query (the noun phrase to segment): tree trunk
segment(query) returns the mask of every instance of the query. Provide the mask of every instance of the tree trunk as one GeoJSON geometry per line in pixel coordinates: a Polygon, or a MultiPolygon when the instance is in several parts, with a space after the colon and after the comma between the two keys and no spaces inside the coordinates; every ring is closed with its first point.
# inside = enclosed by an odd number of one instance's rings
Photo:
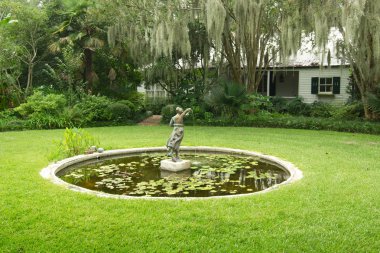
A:
{"type": "Polygon", "coordinates": [[[377,81],[376,77],[370,78],[370,80],[364,78],[366,77],[362,74],[360,67],[355,64],[356,63],[351,63],[351,67],[354,79],[360,92],[362,104],[363,104],[364,115],[366,119],[370,120],[379,118],[379,115],[372,111],[369,105],[368,98],[368,94],[374,94],[374,91],[375,87],[371,84],[377,83],[377,81]]]}
{"type": "Polygon", "coordinates": [[[90,93],[93,91],[93,52],[91,49],[85,48],[84,50],[84,54],[85,60],[84,58],[85,63],[84,80],[87,84],[87,88],[90,93]]]}
{"type": "Polygon", "coordinates": [[[222,35],[222,41],[225,55],[228,62],[230,66],[231,73],[231,77],[234,82],[237,83],[241,84],[242,80],[241,58],[240,42],[238,38],[235,36],[231,34],[229,26],[229,18],[227,17],[225,23],[224,31],[222,35]]]}
{"type": "Polygon", "coordinates": [[[28,66],[27,83],[27,85],[25,91],[25,99],[29,94],[30,92],[33,87],[33,73],[34,65],[33,63],[29,63],[28,66]]]}

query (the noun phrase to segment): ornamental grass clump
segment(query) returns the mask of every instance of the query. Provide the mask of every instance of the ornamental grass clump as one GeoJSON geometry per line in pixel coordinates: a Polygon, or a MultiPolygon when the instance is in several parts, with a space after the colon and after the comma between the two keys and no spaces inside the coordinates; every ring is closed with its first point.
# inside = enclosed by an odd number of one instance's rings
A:
{"type": "Polygon", "coordinates": [[[57,148],[50,154],[49,159],[52,160],[61,159],[77,155],[84,154],[90,147],[99,145],[99,141],[89,133],[82,129],[78,128],[66,128],[63,139],[57,143],[57,148]]]}

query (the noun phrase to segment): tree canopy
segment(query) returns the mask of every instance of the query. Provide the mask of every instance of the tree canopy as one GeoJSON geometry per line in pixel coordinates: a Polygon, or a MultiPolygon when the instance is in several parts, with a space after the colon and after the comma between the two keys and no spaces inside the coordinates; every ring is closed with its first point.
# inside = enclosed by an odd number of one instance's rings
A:
{"type": "Polygon", "coordinates": [[[70,70],[71,80],[67,85],[81,87],[84,82],[87,93],[99,92],[117,95],[135,86],[140,79],[134,70],[143,72],[147,84],[159,83],[173,96],[196,94],[199,98],[212,88],[215,78],[222,76],[230,79],[250,92],[256,92],[265,70],[279,62],[286,63],[287,59],[298,52],[303,37],[312,36],[315,46],[330,59],[331,53],[325,48],[332,28],[339,30],[344,37],[336,44],[340,58],[350,64],[354,78],[359,88],[367,119],[378,117],[375,100],[379,97],[380,61],[380,2],[368,0],[355,1],[335,0],[128,0],[121,1],[113,0],[96,1],[84,0],[75,1],[71,0],[16,1],[3,0],[0,4],[0,40],[2,44],[0,63],[2,95],[18,90],[19,94],[28,95],[37,81],[39,85],[48,85],[51,75],[40,75],[42,68],[45,72],[59,71],[59,61],[62,67],[79,57],[80,63],[70,70]]]}

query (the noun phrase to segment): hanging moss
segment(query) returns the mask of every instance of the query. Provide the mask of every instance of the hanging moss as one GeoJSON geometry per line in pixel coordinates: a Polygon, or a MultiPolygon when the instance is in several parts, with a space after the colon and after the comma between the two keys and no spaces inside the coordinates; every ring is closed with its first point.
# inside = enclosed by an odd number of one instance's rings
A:
{"type": "Polygon", "coordinates": [[[205,8],[206,10],[207,18],[206,16],[207,30],[209,38],[209,39],[215,43],[215,46],[219,51],[222,47],[222,35],[224,28],[225,21],[226,15],[226,11],[221,1],[219,0],[207,0],[205,8]]]}

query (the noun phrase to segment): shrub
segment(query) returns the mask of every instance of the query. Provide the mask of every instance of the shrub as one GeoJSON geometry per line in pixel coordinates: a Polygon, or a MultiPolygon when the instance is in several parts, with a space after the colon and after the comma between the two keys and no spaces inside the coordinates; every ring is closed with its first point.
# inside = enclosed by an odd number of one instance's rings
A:
{"type": "Polygon", "coordinates": [[[242,85],[228,80],[220,80],[217,86],[212,87],[211,91],[205,98],[205,102],[208,106],[212,107],[214,112],[227,117],[234,117],[238,115],[242,104],[246,104],[248,99],[247,94],[246,88],[242,85]]]}
{"type": "Polygon", "coordinates": [[[317,117],[328,118],[332,116],[334,110],[334,106],[330,104],[317,101],[315,101],[310,107],[310,116],[313,117],[317,117]]]}
{"type": "Polygon", "coordinates": [[[281,97],[270,97],[270,100],[272,104],[272,111],[280,113],[285,113],[287,110],[287,100],[285,98],[281,97]]]}
{"type": "Polygon", "coordinates": [[[58,115],[62,111],[66,104],[66,100],[64,95],[51,94],[44,95],[42,91],[37,90],[31,96],[27,98],[27,102],[20,105],[20,106],[14,109],[21,115],[27,118],[34,114],[43,115],[58,115]]]}
{"type": "Polygon", "coordinates": [[[26,124],[26,126],[30,129],[45,129],[62,128],[66,127],[71,126],[71,122],[66,120],[62,115],[58,116],[41,113],[34,113],[27,119],[26,124]]]}
{"type": "Polygon", "coordinates": [[[178,107],[178,105],[173,104],[169,104],[162,108],[162,112],[161,113],[162,117],[162,121],[165,122],[169,122],[172,117],[176,114],[176,107],[178,107]]]}
{"type": "Polygon", "coordinates": [[[120,101],[121,102],[116,102],[108,105],[107,110],[107,112],[106,112],[110,120],[116,121],[119,122],[124,121],[133,117],[132,112],[130,108],[127,104],[120,101]]]}
{"type": "Polygon", "coordinates": [[[353,120],[349,121],[345,120],[339,120],[328,118],[297,117],[293,116],[276,115],[266,112],[262,112],[255,115],[247,115],[236,118],[213,118],[208,121],[196,122],[203,125],[220,126],[239,126],[262,127],[288,128],[318,130],[325,130],[347,132],[352,132],[374,134],[380,134],[380,123],[376,122],[365,122],[357,120],[353,120]]]}
{"type": "Polygon", "coordinates": [[[74,106],[75,110],[81,111],[83,115],[83,123],[87,123],[95,121],[104,121],[109,119],[108,108],[108,107],[112,102],[110,99],[104,96],[85,95],[79,103],[74,106]]]}
{"type": "Polygon", "coordinates": [[[210,112],[205,112],[204,114],[204,118],[205,122],[209,123],[213,122],[214,118],[214,114],[210,112]]]}
{"type": "Polygon", "coordinates": [[[137,92],[133,92],[128,95],[127,100],[122,100],[124,101],[128,101],[132,104],[128,105],[132,111],[137,113],[143,111],[144,109],[144,101],[145,95],[141,93],[137,92]]]}
{"type": "Polygon", "coordinates": [[[193,118],[197,120],[198,119],[204,119],[206,111],[205,113],[205,111],[201,106],[193,105],[192,107],[191,105],[192,111],[191,113],[193,118]]]}
{"type": "Polygon", "coordinates": [[[310,116],[311,109],[309,104],[303,103],[303,99],[299,97],[288,101],[288,103],[286,105],[286,112],[293,115],[306,116],[310,116]]]}
{"type": "Polygon", "coordinates": [[[241,108],[244,112],[249,113],[256,113],[263,110],[268,111],[272,110],[273,105],[269,97],[261,95],[262,94],[257,93],[256,94],[252,94],[247,97],[247,103],[241,105],[241,108]]]}
{"type": "Polygon", "coordinates": [[[364,111],[363,106],[361,102],[355,102],[350,104],[349,104],[339,107],[333,112],[332,117],[336,119],[340,119],[353,120],[358,119],[364,116],[364,111]]]}
{"type": "Polygon", "coordinates": [[[25,120],[18,119],[15,114],[15,112],[11,109],[7,109],[9,110],[1,111],[0,114],[0,131],[15,130],[21,130],[27,128],[25,120]]]}
{"type": "Polygon", "coordinates": [[[156,98],[154,99],[150,98],[146,98],[145,101],[145,108],[147,111],[151,111],[152,113],[158,115],[156,114],[161,114],[162,108],[166,105],[167,101],[167,99],[165,98],[156,98]]]}

